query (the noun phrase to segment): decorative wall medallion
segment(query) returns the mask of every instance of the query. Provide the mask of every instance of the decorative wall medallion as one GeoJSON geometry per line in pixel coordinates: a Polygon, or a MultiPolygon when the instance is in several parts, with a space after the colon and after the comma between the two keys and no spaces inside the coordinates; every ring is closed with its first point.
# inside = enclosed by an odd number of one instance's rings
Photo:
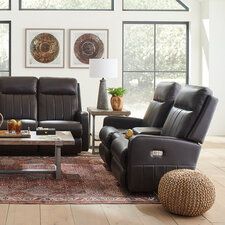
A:
{"type": "Polygon", "coordinates": [[[26,67],[34,67],[53,68],[64,67],[64,30],[62,29],[57,30],[55,29],[26,29],[26,67]]]}
{"type": "Polygon", "coordinates": [[[108,30],[103,29],[105,30],[70,30],[70,67],[73,68],[88,68],[89,64],[89,59],[94,58],[107,58],[108,56],[108,30]]]}
{"type": "Polygon", "coordinates": [[[40,33],[42,34],[38,34],[32,41],[30,45],[30,51],[35,60],[41,63],[49,63],[53,61],[57,58],[60,49],[58,40],[52,35],[48,33],[40,33]]]}

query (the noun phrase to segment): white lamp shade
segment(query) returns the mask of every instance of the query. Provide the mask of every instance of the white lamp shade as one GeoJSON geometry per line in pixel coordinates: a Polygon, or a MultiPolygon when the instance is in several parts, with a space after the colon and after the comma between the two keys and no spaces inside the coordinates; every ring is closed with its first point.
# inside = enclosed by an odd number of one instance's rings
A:
{"type": "Polygon", "coordinates": [[[89,62],[89,71],[90,77],[95,78],[103,77],[104,78],[116,78],[118,74],[118,60],[116,59],[90,59],[89,62]]]}

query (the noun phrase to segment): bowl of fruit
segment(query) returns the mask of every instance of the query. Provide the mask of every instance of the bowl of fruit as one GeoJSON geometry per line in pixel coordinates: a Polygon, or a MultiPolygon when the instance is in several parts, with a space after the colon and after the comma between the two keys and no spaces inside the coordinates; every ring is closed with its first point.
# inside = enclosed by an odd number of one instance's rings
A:
{"type": "Polygon", "coordinates": [[[9,133],[13,133],[14,132],[18,134],[21,133],[22,125],[22,124],[21,120],[20,120],[11,119],[7,121],[7,129],[9,133]]]}

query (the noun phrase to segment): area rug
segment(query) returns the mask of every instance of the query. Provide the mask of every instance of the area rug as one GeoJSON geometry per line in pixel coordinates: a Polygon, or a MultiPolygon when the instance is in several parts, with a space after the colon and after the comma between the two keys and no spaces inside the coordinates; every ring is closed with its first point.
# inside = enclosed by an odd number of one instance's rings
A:
{"type": "MultiPolygon", "coordinates": [[[[58,180],[54,179],[53,175],[49,174],[0,174],[0,203],[23,204],[102,204],[110,204],[145,203],[158,203],[157,198],[146,194],[131,194],[127,192],[120,187],[110,171],[107,171],[99,156],[95,156],[86,154],[75,157],[62,157],[62,179],[58,180]]],[[[0,157],[0,169],[7,169],[48,168],[53,166],[54,158],[50,157],[0,157]]]]}

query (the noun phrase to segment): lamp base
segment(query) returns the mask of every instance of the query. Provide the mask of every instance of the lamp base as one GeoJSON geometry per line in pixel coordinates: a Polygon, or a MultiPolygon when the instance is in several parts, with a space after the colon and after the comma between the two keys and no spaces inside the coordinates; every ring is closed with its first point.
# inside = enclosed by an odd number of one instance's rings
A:
{"type": "Polygon", "coordinates": [[[108,104],[108,98],[106,88],[106,81],[103,77],[100,81],[99,90],[98,96],[97,109],[107,110],[109,109],[108,104]]]}

